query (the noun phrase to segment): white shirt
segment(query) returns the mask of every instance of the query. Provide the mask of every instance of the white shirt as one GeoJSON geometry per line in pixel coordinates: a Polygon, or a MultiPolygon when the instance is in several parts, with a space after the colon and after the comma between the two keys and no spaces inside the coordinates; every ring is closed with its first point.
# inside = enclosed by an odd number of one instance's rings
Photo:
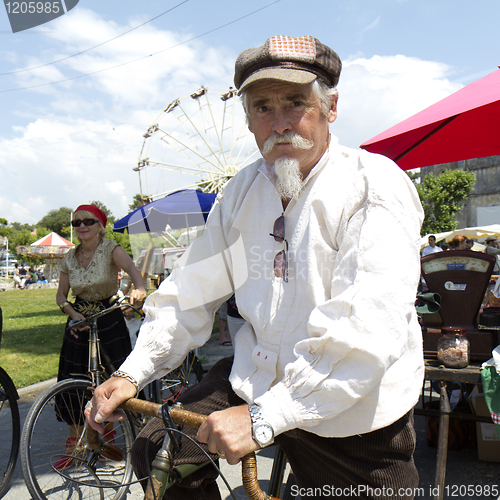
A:
{"type": "Polygon", "coordinates": [[[439,252],[443,251],[441,250],[443,249],[436,245],[433,247],[429,245],[429,246],[424,247],[424,248],[422,251],[422,257],[426,256],[427,255],[439,252]]]}
{"type": "Polygon", "coordinates": [[[273,259],[284,246],[271,236],[275,219],[284,212],[275,188],[273,169],[261,159],[238,173],[219,196],[208,219],[204,235],[195,241],[179,261],[172,274],[147,301],[144,309],[147,315],[135,348],[120,369],[136,378],[141,387],[179,364],[188,351],[204,344],[210,336],[215,311],[235,290],[239,311],[247,322],[235,337],[235,357],[230,379],[233,389],[248,403],[257,402],[276,434],[298,427],[322,436],[339,437],[363,433],[387,426],[408,412],[418,400],[424,373],[421,329],[418,324],[414,305],[420,271],[419,234],[423,213],[417,193],[408,177],[393,162],[382,156],[332,145],[306,179],[300,197],[290,202],[285,211],[285,236],[288,243],[289,281],[274,277],[273,259]],[[397,236],[399,245],[386,245],[397,236]]]}

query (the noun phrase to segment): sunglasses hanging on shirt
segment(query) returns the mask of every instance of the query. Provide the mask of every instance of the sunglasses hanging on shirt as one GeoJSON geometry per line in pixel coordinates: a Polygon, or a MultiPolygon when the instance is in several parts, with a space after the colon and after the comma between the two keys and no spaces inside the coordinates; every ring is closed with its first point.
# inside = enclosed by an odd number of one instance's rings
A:
{"type": "Polygon", "coordinates": [[[274,224],[273,231],[274,232],[269,234],[274,237],[275,241],[284,243],[284,249],[277,253],[274,259],[273,268],[274,266],[274,273],[276,277],[283,278],[284,282],[288,282],[288,257],[287,259],[288,243],[285,237],[285,220],[284,215],[282,215],[276,219],[274,224]]]}

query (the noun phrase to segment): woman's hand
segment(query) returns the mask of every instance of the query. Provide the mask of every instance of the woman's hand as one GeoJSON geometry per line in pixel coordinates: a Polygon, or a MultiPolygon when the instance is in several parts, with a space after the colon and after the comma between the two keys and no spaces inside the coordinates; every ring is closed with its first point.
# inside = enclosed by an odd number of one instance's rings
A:
{"type": "MultiPolygon", "coordinates": [[[[75,328],[72,327],[70,330],[71,335],[72,335],[77,339],[79,338],[77,334],[74,332],[87,330],[90,328],[89,325],[83,325],[75,328]]],[[[80,321],[85,320],[85,316],[75,311],[74,312],[71,316],[72,320],[76,322],[80,321]]]]}
{"type": "Polygon", "coordinates": [[[132,305],[136,305],[140,307],[141,307],[145,300],[147,295],[146,291],[141,289],[135,289],[131,291],[130,296],[130,302],[132,305]]]}

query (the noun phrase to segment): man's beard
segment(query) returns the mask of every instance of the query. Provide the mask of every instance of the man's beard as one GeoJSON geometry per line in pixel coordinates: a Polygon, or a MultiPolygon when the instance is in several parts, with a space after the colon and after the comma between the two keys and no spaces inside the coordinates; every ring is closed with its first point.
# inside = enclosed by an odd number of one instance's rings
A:
{"type": "MultiPolygon", "coordinates": [[[[279,195],[282,200],[287,200],[298,197],[302,188],[302,177],[298,159],[287,157],[281,157],[276,160],[274,166],[274,170],[276,177],[276,187],[279,195]]],[[[313,141],[304,138],[298,134],[292,132],[288,132],[282,135],[275,133],[265,141],[262,152],[264,156],[271,151],[276,144],[285,142],[290,143],[295,149],[310,150],[314,145],[313,141]]]]}
{"type": "Polygon", "coordinates": [[[276,177],[276,188],[281,199],[284,200],[289,200],[300,195],[302,187],[302,177],[300,171],[299,162],[296,158],[281,157],[276,160],[274,166],[274,170],[276,177]]]}

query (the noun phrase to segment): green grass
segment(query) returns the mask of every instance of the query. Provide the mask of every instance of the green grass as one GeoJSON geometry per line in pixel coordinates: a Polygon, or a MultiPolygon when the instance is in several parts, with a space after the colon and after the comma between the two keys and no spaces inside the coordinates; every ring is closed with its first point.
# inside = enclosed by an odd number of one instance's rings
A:
{"type": "Polygon", "coordinates": [[[57,375],[59,357],[64,331],[64,327],[67,316],[61,313],[56,303],[56,289],[34,289],[32,290],[16,290],[0,292],[0,304],[3,314],[3,329],[0,352],[0,366],[9,373],[17,388],[24,387],[34,383],[46,380],[57,375]]]}
{"type": "MultiPolygon", "coordinates": [[[[59,359],[67,316],[61,313],[56,303],[56,289],[29,289],[27,290],[15,290],[0,292],[0,305],[3,315],[3,329],[0,348],[0,365],[12,378],[17,388],[25,387],[34,383],[46,380],[57,375],[59,359]]],[[[218,319],[216,315],[213,327],[213,333],[218,332],[218,319]]]]}

